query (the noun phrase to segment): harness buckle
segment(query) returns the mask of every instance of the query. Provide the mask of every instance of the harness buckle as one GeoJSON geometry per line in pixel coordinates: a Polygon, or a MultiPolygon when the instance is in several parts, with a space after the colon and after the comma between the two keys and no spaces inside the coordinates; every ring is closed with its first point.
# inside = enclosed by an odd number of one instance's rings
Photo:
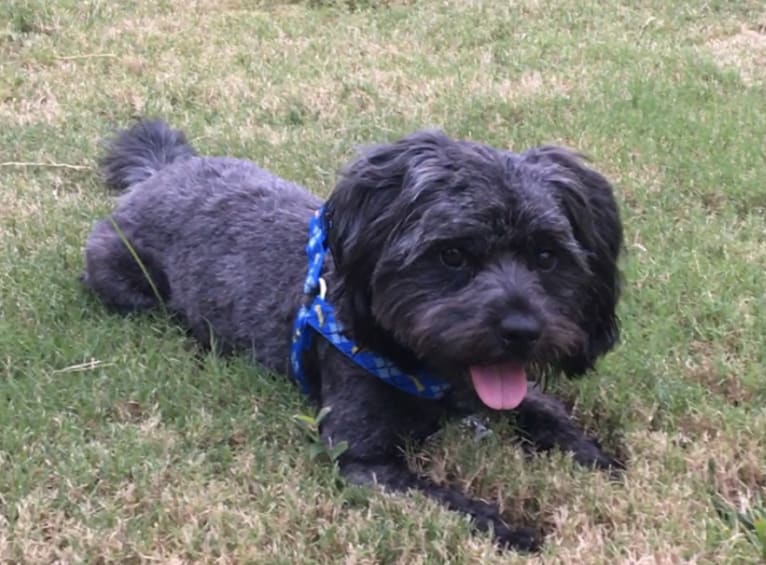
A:
{"type": "Polygon", "coordinates": [[[323,277],[319,277],[318,280],[318,286],[319,288],[318,297],[324,300],[326,296],[327,290],[327,286],[326,282],[323,277]]]}

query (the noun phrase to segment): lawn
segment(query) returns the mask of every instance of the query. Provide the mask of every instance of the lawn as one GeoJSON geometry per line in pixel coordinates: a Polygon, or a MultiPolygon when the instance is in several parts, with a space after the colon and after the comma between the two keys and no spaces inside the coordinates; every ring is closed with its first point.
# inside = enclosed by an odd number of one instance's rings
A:
{"type": "Polygon", "coordinates": [[[488,536],[473,535],[466,520],[420,495],[395,496],[344,486],[329,461],[311,457],[310,439],[294,417],[312,412],[295,387],[240,360],[198,355],[186,335],[163,315],[123,318],[109,314],[78,286],[84,240],[93,220],[111,208],[94,167],[102,137],[138,115],[160,116],[186,131],[200,152],[243,156],[322,195],[331,191],[336,171],[361,144],[388,140],[424,126],[440,126],[452,135],[518,150],[550,141],[582,149],[616,184],[626,229],[623,343],[586,379],[552,385],[583,423],[629,463],[619,481],[576,467],[563,453],[526,458],[501,417],[490,422],[495,433],[479,443],[457,423],[410,458],[425,473],[500,504],[507,519],[544,529],[547,545],[533,563],[755,563],[766,558],[766,10],[762,2],[741,0],[620,2],[509,0],[318,0],[288,3],[229,0],[108,2],[103,0],[4,0],[0,8],[0,562],[498,563],[526,561],[526,557],[496,551],[488,536]]]}

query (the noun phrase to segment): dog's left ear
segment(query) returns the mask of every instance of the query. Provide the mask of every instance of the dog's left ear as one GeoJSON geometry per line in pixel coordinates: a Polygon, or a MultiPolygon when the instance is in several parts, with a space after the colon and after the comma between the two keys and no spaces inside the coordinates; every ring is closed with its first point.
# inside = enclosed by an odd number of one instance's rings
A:
{"type": "Polygon", "coordinates": [[[417,197],[421,182],[445,173],[449,167],[445,166],[445,149],[450,141],[441,131],[427,130],[414,133],[392,143],[370,147],[341,172],[335,188],[325,204],[325,211],[328,228],[328,246],[341,281],[341,287],[333,298],[341,320],[350,324],[355,339],[363,341],[380,337],[365,335],[373,326],[370,291],[372,279],[381,254],[394,229],[404,218],[401,208],[407,205],[406,199],[417,197]]]}
{"type": "Polygon", "coordinates": [[[623,243],[622,224],[612,185],[603,175],[585,165],[583,156],[566,148],[554,146],[544,146],[529,152],[531,157],[546,166],[546,178],[556,189],[555,195],[569,220],[577,240],[588,253],[588,263],[592,276],[591,284],[582,311],[582,325],[588,334],[588,342],[584,348],[563,361],[562,368],[568,376],[580,375],[592,368],[596,360],[614,347],[619,340],[619,323],[616,313],[616,307],[620,297],[622,283],[618,262],[623,243]]]}

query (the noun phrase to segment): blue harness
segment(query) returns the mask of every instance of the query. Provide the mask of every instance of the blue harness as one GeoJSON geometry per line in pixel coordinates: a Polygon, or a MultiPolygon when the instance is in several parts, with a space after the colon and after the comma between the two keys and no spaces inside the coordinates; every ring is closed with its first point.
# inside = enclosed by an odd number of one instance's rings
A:
{"type": "Polygon", "coordinates": [[[303,366],[303,354],[310,348],[313,334],[316,333],[328,340],[335,348],[362,369],[389,384],[407,393],[426,399],[437,399],[442,397],[450,386],[442,380],[424,371],[405,373],[389,360],[369,351],[361,349],[345,336],[343,328],[335,316],[332,305],[325,300],[326,284],[321,275],[325,254],[326,229],[324,215],[324,208],[319,208],[310,220],[306,252],[308,256],[308,271],[304,286],[304,293],[310,301],[300,307],[294,323],[291,353],[291,364],[293,374],[305,394],[310,395],[310,387],[303,366]]]}

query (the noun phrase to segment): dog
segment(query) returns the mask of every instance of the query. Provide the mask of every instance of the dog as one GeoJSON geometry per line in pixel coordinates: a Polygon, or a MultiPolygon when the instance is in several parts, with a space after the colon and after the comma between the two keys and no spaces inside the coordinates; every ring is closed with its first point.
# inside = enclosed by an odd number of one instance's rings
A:
{"type": "Polygon", "coordinates": [[[441,131],[421,130],[395,141],[366,148],[344,169],[326,203],[300,186],[277,177],[244,159],[198,156],[181,132],[158,120],[143,120],[113,136],[99,164],[106,186],[121,193],[112,215],[95,223],[85,245],[84,283],[109,310],[124,314],[166,307],[204,347],[215,344],[222,353],[242,352],[271,372],[296,377],[314,403],[331,409],[321,423],[321,437],[328,446],[348,445],[336,461],[343,476],[353,484],[376,484],[389,491],[417,490],[470,517],[477,530],[491,532],[498,545],[523,551],[537,550],[541,542],[538,532],[506,524],[496,506],[415,474],[405,463],[401,448],[407,439],[421,440],[436,432],[446,418],[478,410],[511,410],[520,433],[536,450],[560,449],[571,453],[576,463],[600,469],[619,469],[622,463],[609,455],[573,421],[562,404],[530,383],[548,374],[582,375],[618,343],[619,325],[615,310],[622,290],[619,259],[623,245],[622,223],[611,183],[571,149],[542,145],[519,154],[470,141],[453,140],[441,131]],[[304,320],[320,295],[349,349],[344,351],[304,320]],[[399,383],[377,376],[354,359],[363,350],[398,371],[399,383]],[[428,388],[416,376],[434,378],[428,388]],[[311,252],[307,241],[320,244],[311,252]]]}

